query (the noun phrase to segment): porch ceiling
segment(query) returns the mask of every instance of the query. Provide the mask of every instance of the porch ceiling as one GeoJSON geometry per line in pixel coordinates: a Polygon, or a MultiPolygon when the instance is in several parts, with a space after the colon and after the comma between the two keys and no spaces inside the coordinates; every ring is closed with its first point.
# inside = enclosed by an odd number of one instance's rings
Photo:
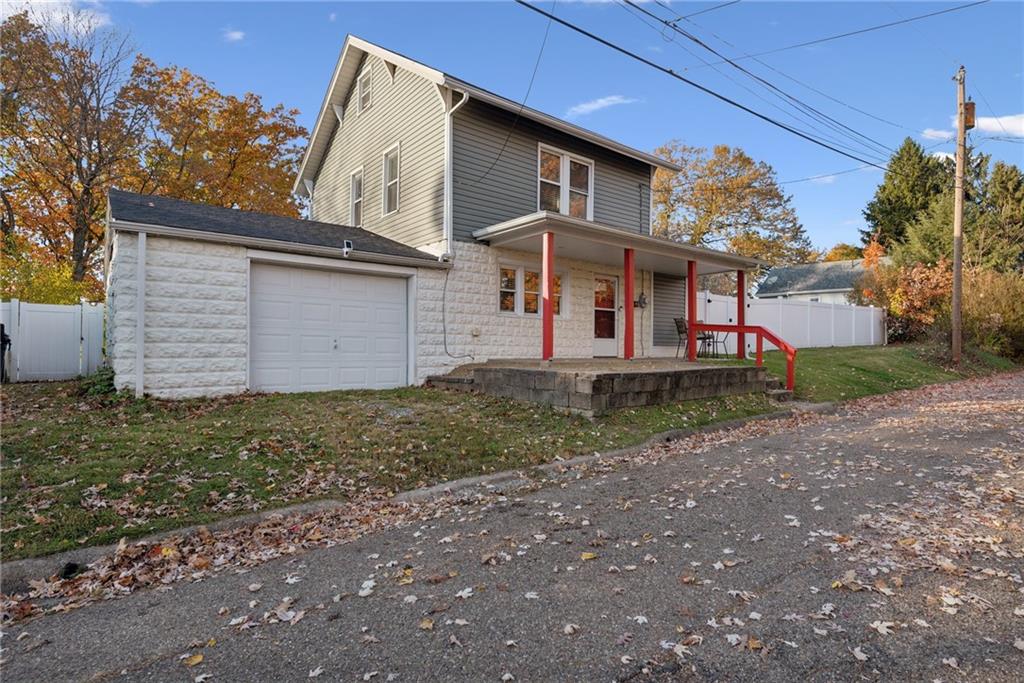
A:
{"type": "Polygon", "coordinates": [[[474,238],[494,246],[529,252],[540,253],[542,249],[542,235],[549,230],[555,234],[555,259],[565,258],[618,267],[623,265],[623,249],[632,248],[635,252],[636,269],[682,275],[686,273],[686,260],[696,260],[698,275],[754,269],[767,264],[759,260],[691,246],[669,240],[631,232],[602,224],[545,211],[541,211],[475,231],[474,238]]]}

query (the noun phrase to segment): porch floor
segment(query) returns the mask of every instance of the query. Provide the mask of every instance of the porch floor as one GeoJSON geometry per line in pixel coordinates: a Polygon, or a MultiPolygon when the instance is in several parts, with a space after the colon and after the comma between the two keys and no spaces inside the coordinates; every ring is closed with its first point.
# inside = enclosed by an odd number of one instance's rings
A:
{"type": "Polygon", "coordinates": [[[446,375],[428,378],[428,385],[456,390],[477,392],[544,404],[591,416],[622,408],[673,403],[686,400],[765,391],[770,388],[768,376],[763,368],[725,363],[721,361],[691,362],[674,358],[647,358],[628,360],[617,358],[580,358],[545,361],[537,359],[497,359],[460,366],[446,375]]]}

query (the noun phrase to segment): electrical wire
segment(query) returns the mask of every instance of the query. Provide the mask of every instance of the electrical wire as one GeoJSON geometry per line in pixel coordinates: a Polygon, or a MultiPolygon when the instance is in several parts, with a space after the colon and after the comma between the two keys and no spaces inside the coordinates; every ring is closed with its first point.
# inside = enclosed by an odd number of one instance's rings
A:
{"type": "Polygon", "coordinates": [[[621,0],[690,40],[716,56],[724,59],[726,63],[769,89],[779,96],[808,112],[822,123],[832,128],[837,132],[852,139],[861,138],[877,148],[877,151],[862,142],[857,142],[876,155],[878,150],[889,156],[893,151],[886,145],[852,128],[786,92],[769,81],[752,72],[709,45],[698,37],[630,0],[621,0]]]}
{"type": "MultiPolygon", "coordinates": [[[[552,22],[549,18],[527,88],[519,107],[496,156],[485,172],[475,180],[469,183],[457,183],[470,187],[474,187],[487,178],[501,158],[520,119],[524,110],[535,81],[546,45],[552,22]]],[[[558,0],[552,0],[551,11],[553,11],[558,0]]]]}
{"type": "Polygon", "coordinates": [[[730,0],[730,1],[686,15],[679,17],[681,19],[685,19],[721,9],[739,3],[741,0],[730,0]]]}
{"type": "Polygon", "coordinates": [[[896,21],[834,35],[773,49],[749,54],[734,58],[736,60],[753,58],[818,44],[865,33],[908,23],[985,4],[992,0],[978,0],[978,1],[907,18],[896,21]]]}
{"type": "MultiPolygon", "coordinates": [[[[917,130],[889,120],[845,102],[827,93],[776,68],[764,61],[756,57],[751,57],[754,61],[775,73],[819,95],[855,112],[885,124],[917,134],[917,130]]],[[[716,39],[728,46],[738,50],[738,46],[700,24],[686,17],[681,17],[696,27],[706,31],[716,39]]],[[[672,8],[661,0],[655,0],[656,4],[670,11],[672,8]]]]}
{"type": "MultiPolygon", "coordinates": [[[[818,136],[846,150],[870,156],[877,161],[883,162],[892,151],[887,148],[883,148],[884,154],[880,154],[877,150],[868,147],[859,141],[855,141],[867,150],[852,147],[817,127],[814,122],[800,117],[781,107],[730,76],[717,67],[712,67],[717,73],[763,102],[803,125],[809,126],[818,136]]],[[[629,0],[623,0],[620,6],[647,26],[660,33],[665,40],[672,43],[695,58],[707,64],[707,60],[670,37],[666,38],[664,34],[664,29],[659,29],[640,14],[636,10],[645,15],[650,16],[673,29],[678,30],[660,18],[649,13],[629,0]]],[[[806,117],[806,112],[786,99],[781,97],[783,102],[806,117]]],[[[816,116],[817,120],[828,125],[839,133],[851,137],[827,122],[816,116]]]]}
{"type": "Polygon", "coordinates": [[[770,117],[677,73],[673,70],[644,57],[540,8],[532,5],[526,0],[514,0],[520,5],[534,12],[542,15],[562,25],[603,45],[674,78],[732,106],[748,113],[772,125],[776,126],[812,143],[859,162],[885,170],[884,166],[838,148],[770,117]]]}

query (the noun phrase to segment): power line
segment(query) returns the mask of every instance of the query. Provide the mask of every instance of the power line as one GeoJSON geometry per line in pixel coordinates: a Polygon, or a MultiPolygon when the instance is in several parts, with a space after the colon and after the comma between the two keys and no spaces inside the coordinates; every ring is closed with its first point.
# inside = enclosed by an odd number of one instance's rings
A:
{"type": "MultiPolygon", "coordinates": [[[[993,117],[1005,135],[1009,135],[1004,126],[1001,120],[979,87],[972,81],[971,89],[979,95],[993,117]]],[[[944,49],[941,41],[937,41],[934,45],[956,66],[962,65],[962,60],[957,59],[944,49]]],[[[903,17],[891,3],[885,2],[886,6],[898,17],[903,17]]],[[[927,41],[928,37],[914,25],[913,29],[923,38],[927,41]]]]}
{"type": "MultiPolygon", "coordinates": [[[[500,148],[493,161],[482,175],[467,185],[473,188],[485,179],[495,167],[502,156],[519,121],[524,110],[536,78],[548,38],[551,26],[551,20],[549,17],[542,40],[526,91],[518,109],[500,148]]],[[[552,0],[552,11],[558,1],[552,0]]]]}
{"type": "MultiPolygon", "coordinates": [[[[859,108],[835,97],[772,66],[766,62],[756,57],[752,57],[757,63],[779,75],[823,97],[851,110],[885,124],[908,131],[916,133],[917,130],[889,120],[859,108]]],[[[712,31],[686,17],[681,17],[698,28],[707,31],[715,38],[726,45],[735,49],[740,49],[738,46],[712,31]]],[[[656,4],[670,10],[670,6],[660,0],[655,0],[656,4]]]]}
{"type": "MultiPolygon", "coordinates": [[[[853,140],[859,137],[875,146],[877,150],[871,150],[876,155],[878,150],[888,155],[892,153],[891,149],[886,145],[852,128],[786,92],[774,84],[740,65],[696,36],[652,12],[635,4],[632,0],[622,0],[626,3],[670,28],[677,33],[685,37],[711,53],[725,60],[729,65],[755,80],[797,106],[809,112],[821,122],[853,140]]],[[[861,145],[870,150],[869,146],[857,141],[861,145]]]]}
{"type": "Polygon", "coordinates": [[[733,59],[739,60],[752,58],[767,55],[822,43],[908,23],[985,4],[991,0],[978,0],[978,1],[900,20],[834,35],[755,53],[750,53],[733,59]]]}
{"type": "MultiPolygon", "coordinates": [[[[858,153],[866,153],[861,150],[849,146],[817,127],[812,121],[801,118],[764,97],[754,90],[730,76],[717,67],[713,67],[716,72],[764,103],[776,109],[801,124],[807,125],[822,138],[846,150],[858,153]]],[[[650,28],[664,35],[664,29],[660,30],[653,24],[632,9],[641,9],[629,2],[624,2],[619,6],[650,28]]],[[[703,57],[677,42],[674,38],[669,37],[665,39],[695,58],[708,63],[703,57]]],[[[784,103],[791,107],[803,116],[808,116],[800,108],[783,99],[784,103]]],[[[869,148],[868,154],[880,161],[885,160],[874,150],[869,148]]]]}
{"type": "Polygon", "coordinates": [[[713,97],[810,142],[846,157],[884,170],[885,167],[821,141],[790,126],[774,119],[677,73],[673,70],[659,64],[550,13],[523,0],[514,0],[519,4],[603,45],[670,76],[713,97]]]}
{"type": "Polygon", "coordinates": [[[702,10],[686,15],[680,16],[679,19],[685,19],[691,17],[696,16],[717,10],[732,5],[736,4],[740,2],[740,0],[733,0],[702,10]]]}

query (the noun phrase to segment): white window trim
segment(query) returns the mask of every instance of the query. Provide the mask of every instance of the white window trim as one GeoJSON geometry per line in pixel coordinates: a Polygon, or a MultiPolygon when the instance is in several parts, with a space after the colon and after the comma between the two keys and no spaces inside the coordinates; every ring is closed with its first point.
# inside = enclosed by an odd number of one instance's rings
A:
{"type": "Polygon", "coordinates": [[[351,171],[349,178],[349,195],[350,211],[349,224],[355,227],[362,227],[365,217],[365,177],[364,168],[362,165],[351,171]],[[361,220],[356,224],[354,217],[355,199],[352,193],[352,180],[357,174],[361,176],[361,193],[359,199],[361,220]]]}
{"type": "Polygon", "coordinates": [[[371,64],[367,63],[359,73],[356,80],[356,104],[357,116],[372,107],[373,100],[373,73],[371,64]],[[363,88],[362,84],[364,75],[369,75],[370,102],[364,107],[362,103],[363,88]]]}
{"type": "MultiPolygon", "coordinates": [[[[513,317],[540,318],[543,306],[541,304],[537,313],[529,313],[525,311],[525,271],[543,272],[540,264],[517,262],[501,261],[498,265],[498,276],[496,292],[497,296],[496,307],[499,315],[513,317]],[[515,270],[516,274],[515,293],[515,311],[506,311],[501,309],[501,273],[503,269],[515,270]]],[[[561,279],[561,303],[560,310],[553,316],[557,319],[569,319],[569,275],[567,271],[556,269],[554,274],[561,279]]]]}
{"type": "Polygon", "coordinates": [[[385,217],[398,212],[400,208],[401,166],[401,144],[397,143],[384,150],[381,159],[381,177],[382,181],[381,188],[381,216],[385,217]],[[397,152],[397,164],[398,176],[393,181],[396,185],[396,206],[389,211],[387,205],[387,191],[389,183],[387,176],[387,157],[392,152],[397,152]]]}
{"type": "Polygon", "coordinates": [[[559,203],[561,215],[569,215],[570,185],[570,160],[589,166],[587,198],[587,210],[586,220],[593,221],[595,173],[595,162],[591,159],[539,142],[538,144],[536,174],[537,178],[537,210],[540,211],[541,190],[541,153],[546,152],[561,156],[560,171],[560,198],[559,203]]]}

